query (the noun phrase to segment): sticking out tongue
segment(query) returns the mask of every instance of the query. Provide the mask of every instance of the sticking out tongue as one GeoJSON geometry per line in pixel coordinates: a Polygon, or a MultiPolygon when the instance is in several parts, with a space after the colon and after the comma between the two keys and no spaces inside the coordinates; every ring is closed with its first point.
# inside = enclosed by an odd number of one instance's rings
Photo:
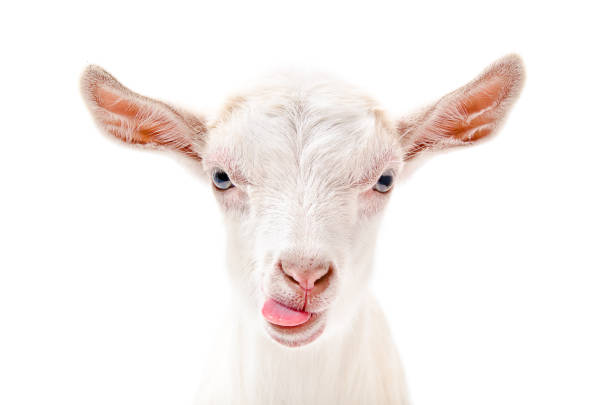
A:
{"type": "Polygon", "coordinates": [[[268,299],[264,304],[262,310],[262,314],[266,320],[273,324],[281,326],[295,326],[300,325],[310,320],[311,314],[307,312],[293,310],[277,302],[272,299],[268,299]]]}

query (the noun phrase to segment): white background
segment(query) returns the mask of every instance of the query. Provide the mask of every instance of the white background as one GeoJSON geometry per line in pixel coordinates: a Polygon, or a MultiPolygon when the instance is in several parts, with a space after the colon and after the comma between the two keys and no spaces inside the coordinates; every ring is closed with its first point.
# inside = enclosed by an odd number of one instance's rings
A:
{"type": "Polygon", "coordinates": [[[523,56],[528,75],[524,91],[501,133],[491,143],[434,157],[395,191],[381,230],[373,288],[386,311],[405,365],[414,405],[483,404],[612,404],[612,284],[610,190],[612,132],[610,124],[611,92],[610,12],[592,1],[570,7],[556,2],[381,2],[197,2],[132,3],[125,1],[12,3],[0,9],[1,56],[0,69],[1,138],[0,151],[0,404],[148,404],[191,404],[206,359],[203,355],[226,296],[223,225],[207,181],[170,154],[137,150],[110,140],[96,129],[78,94],[78,76],[89,62],[101,65],[137,92],[205,112],[220,105],[227,94],[267,71],[290,67],[328,71],[365,88],[393,113],[407,112],[466,83],[493,60],[513,51],[523,56]]]}

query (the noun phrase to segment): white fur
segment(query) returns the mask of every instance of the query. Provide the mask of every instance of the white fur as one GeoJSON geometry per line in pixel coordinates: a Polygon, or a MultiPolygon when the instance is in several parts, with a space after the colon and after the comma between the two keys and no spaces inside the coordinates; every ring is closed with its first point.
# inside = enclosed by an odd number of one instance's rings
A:
{"type": "Polygon", "coordinates": [[[83,90],[89,107],[103,129],[118,118],[126,141],[140,143],[138,131],[143,125],[150,126],[161,116],[160,136],[151,144],[186,149],[200,160],[206,173],[212,174],[217,168],[226,171],[236,186],[226,191],[214,190],[226,219],[228,231],[228,271],[234,288],[230,313],[209,361],[210,366],[199,396],[199,404],[407,404],[403,372],[387,324],[367,287],[380,217],[391,192],[381,194],[372,188],[380,174],[390,169],[398,179],[420,144],[430,148],[470,143],[474,132],[485,127],[496,128],[522,85],[522,66],[517,56],[510,56],[493,65],[473,82],[443,98],[439,103],[419,114],[394,122],[388,119],[376,103],[349,86],[328,78],[289,73],[232,99],[214,122],[207,125],[162,103],[133,94],[100,69],[92,66],[83,77],[83,90]],[[315,260],[333,263],[329,287],[308,304],[308,311],[318,314],[324,332],[312,342],[300,347],[285,347],[270,338],[282,338],[261,315],[262,305],[270,296],[290,307],[301,308],[303,301],[276,267],[285,258],[304,265],[315,260]],[[140,114],[125,116],[101,109],[95,91],[99,87],[128,99],[140,114]],[[467,115],[465,109],[478,93],[494,101],[467,115]],[[470,122],[480,116],[491,116],[491,120],[470,128],[470,122]],[[455,139],[449,126],[468,127],[455,139]],[[164,134],[169,119],[171,130],[164,134]]]}

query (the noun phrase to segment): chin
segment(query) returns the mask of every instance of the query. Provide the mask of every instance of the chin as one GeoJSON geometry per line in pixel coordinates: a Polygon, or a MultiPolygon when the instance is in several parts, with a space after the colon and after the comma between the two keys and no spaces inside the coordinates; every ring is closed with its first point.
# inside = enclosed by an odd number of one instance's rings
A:
{"type": "Polygon", "coordinates": [[[295,348],[309,345],[318,340],[324,332],[326,323],[326,312],[320,313],[312,313],[310,319],[306,322],[297,326],[281,326],[273,324],[264,320],[264,328],[271,339],[280,344],[286,347],[295,348]]]}

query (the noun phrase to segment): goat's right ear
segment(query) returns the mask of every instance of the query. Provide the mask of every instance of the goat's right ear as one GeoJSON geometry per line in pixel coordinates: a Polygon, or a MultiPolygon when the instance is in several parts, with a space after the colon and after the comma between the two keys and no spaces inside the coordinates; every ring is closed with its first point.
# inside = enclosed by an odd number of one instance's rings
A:
{"type": "Polygon", "coordinates": [[[162,102],[144,97],[129,90],[108,73],[98,66],[91,65],[87,67],[81,78],[81,91],[86,103],[96,122],[103,131],[127,143],[146,145],[156,147],[166,147],[179,151],[196,160],[200,160],[206,129],[204,122],[191,113],[183,112],[162,102]]]}

